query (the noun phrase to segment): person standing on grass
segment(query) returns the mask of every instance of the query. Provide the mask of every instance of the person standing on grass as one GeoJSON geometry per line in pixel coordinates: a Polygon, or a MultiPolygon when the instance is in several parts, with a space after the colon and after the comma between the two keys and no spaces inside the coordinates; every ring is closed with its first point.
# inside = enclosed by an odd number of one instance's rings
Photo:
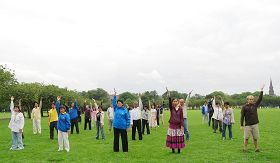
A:
{"type": "Polygon", "coordinates": [[[49,111],[48,113],[49,117],[48,122],[50,130],[50,139],[53,140],[54,138],[54,130],[55,128],[57,132],[58,128],[57,130],[58,115],[55,105],[55,103],[52,103],[51,107],[52,107],[49,111]]]}
{"type": "Polygon", "coordinates": [[[161,123],[162,123],[163,126],[164,124],[163,110],[164,111],[163,105],[164,104],[160,105],[160,114],[159,118],[161,123]]]}
{"type": "Polygon", "coordinates": [[[42,97],[41,97],[39,106],[37,102],[35,102],[35,106],[32,111],[31,113],[31,117],[33,124],[33,133],[36,134],[37,134],[37,131],[40,135],[41,133],[41,114],[42,102],[42,97]]]}
{"type": "Polygon", "coordinates": [[[214,131],[214,118],[212,118],[214,111],[212,104],[213,99],[209,99],[208,102],[207,106],[208,110],[208,126],[210,127],[212,121],[212,128],[214,131]]]}
{"type": "Polygon", "coordinates": [[[156,115],[157,127],[159,127],[160,123],[160,106],[158,105],[156,105],[156,115]]]}
{"type": "Polygon", "coordinates": [[[214,111],[212,118],[214,118],[214,128],[213,133],[216,133],[216,131],[218,128],[219,125],[219,130],[221,134],[222,132],[222,125],[223,115],[223,111],[218,102],[216,102],[216,98],[214,95],[214,98],[212,102],[212,104],[214,111]]]}
{"type": "Polygon", "coordinates": [[[247,96],[247,104],[244,105],[241,110],[241,130],[244,129],[244,147],[243,151],[246,152],[247,152],[247,147],[248,143],[249,135],[251,132],[253,139],[255,148],[255,152],[260,152],[259,145],[258,147],[259,133],[259,128],[258,124],[259,122],[257,110],[262,100],[263,96],[263,90],[265,86],[264,84],[261,88],[261,91],[258,99],[255,104],[254,101],[254,96],[251,95],[247,96]],[[245,121],[245,130],[244,127],[244,119],[245,121]]]}
{"type": "Polygon", "coordinates": [[[8,126],[11,130],[12,136],[12,148],[11,146],[10,150],[20,150],[24,149],[22,138],[22,136],[24,125],[24,116],[22,112],[21,111],[21,101],[20,99],[19,105],[14,106],[14,98],[12,95],[11,99],[10,108],[11,114],[11,118],[8,126]]]}
{"type": "Polygon", "coordinates": [[[190,136],[188,128],[188,122],[187,113],[187,109],[189,101],[192,91],[190,92],[189,93],[185,101],[183,100],[185,99],[180,99],[179,101],[180,105],[183,110],[184,124],[184,133],[186,137],[186,140],[189,140],[190,138],[190,136]]]}
{"type": "Polygon", "coordinates": [[[149,123],[149,116],[150,118],[149,112],[151,111],[149,111],[147,106],[144,106],[144,109],[142,111],[142,135],[144,135],[145,129],[146,126],[147,130],[147,134],[149,135],[150,134],[149,123]]]}
{"type": "Polygon", "coordinates": [[[99,137],[99,131],[101,131],[102,138],[103,142],[105,140],[104,127],[104,112],[102,110],[102,106],[98,106],[98,111],[96,115],[96,120],[97,118],[96,125],[97,132],[96,134],[96,138],[98,141],[99,137]]]}
{"type": "Polygon", "coordinates": [[[57,126],[58,130],[58,143],[59,147],[58,151],[62,151],[63,150],[63,146],[64,144],[64,149],[68,152],[70,151],[70,147],[69,143],[68,136],[70,132],[70,125],[71,127],[70,119],[70,115],[66,112],[66,108],[62,105],[60,105],[61,96],[58,96],[57,98],[56,105],[56,109],[59,114],[58,118],[58,122],[57,126]]]}
{"type": "Polygon", "coordinates": [[[224,104],[222,97],[220,97],[223,110],[223,116],[222,133],[222,139],[225,140],[226,138],[226,127],[228,127],[229,133],[229,139],[232,140],[232,124],[236,123],[235,122],[233,109],[230,106],[229,102],[225,102],[224,104]]]}
{"type": "Polygon", "coordinates": [[[156,119],[156,113],[155,104],[151,105],[149,100],[150,116],[151,114],[150,119],[150,123],[149,123],[151,127],[152,128],[156,128],[157,124],[156,119]]]}
{"type": "Polygon", "coordinates": [[[114,109],[114,119],[113,123],[114,135],[114,144],[113,148],[114,152],[119,152],[119,137],[121,134],[123,152],[128,152],[128,147],[127,130],[130,125],[130,115],[127,109],[124,107],[123,102],[122,100],[117,100],[117,94],[115,88],[114,91],[114,97],[112,101],[112,105],[114,109]]]}
{"type": "Polygon", "coordinates": [[[73,133],[74,125],[76,129],[76,133],[79,134],[79,128],[78,119],[79,121],[78,113],[78,109],[77,100],[75,99],[74,103],[71,104],[71,108],[69,108],[69,112],[71,123],[71,134],[73,134],[73,133]]]}
{"type": "MultiPolygon", "coordinates": [[[[96,106],[93,107],[91,102],[91,111],[92,109],[91,116],[92,122],[92,126],[93,128],[96,123],[96,116],[97,110],[96,106]]],[[[95,105],[95,104],[94,103],[94,105],[95,105]]]]}
{"type": "Polygon", "coordinates": [[[114,116],[114,110],[111,102],[109,109],[108,107],[107,112],[107,113],[109,128],[109,132],[111,132],[113,124],[114,116]]]}
{"type": "Polygon", "coordinates": [[[132,140],[136,140],[135,137],[136,131],[136,127],[137,129],[139,140],[142,140],[141,118],[141,111],[143,110],[143,106],[140,94],[139,95],[139,100],[138,104],[137,102],[134,103],[134,107],[131,112],[131,118],[133,122],[132,129],[132,140]]]}
{"type": "Polygon", "coordinates": [[[202,107],[202,124],[205,124],[206,119],[208,123],[208,112],[207,103],[206,101],[202,107]]]}
{"type": "Polygon", "coordinates": [[[87,128],[87,123],[89,127],[89,130],[91,130],[91,111],[92,113],[91,107],[90,109],[88,105],[86,105],[86,99],[84,102],[84,116],[85,120],[83,121],[85,121],[84,126],[84,130],[88,129],[87,128]]]}
{"type": "Polygon", "coordinates": [[[166,87],[167,93],[167,95],[169,99],[169,103],[170,115],[168,131],[166,142],[166,146],[172,149],[172,153],[176,153],[175,152],[176,147],[178,149],[178,153],[180,153],[180,150],[185,147],[184,138],[184,123],[183,110],[177,99],[171,99],[170,94],[170,93],[166,87]]]}

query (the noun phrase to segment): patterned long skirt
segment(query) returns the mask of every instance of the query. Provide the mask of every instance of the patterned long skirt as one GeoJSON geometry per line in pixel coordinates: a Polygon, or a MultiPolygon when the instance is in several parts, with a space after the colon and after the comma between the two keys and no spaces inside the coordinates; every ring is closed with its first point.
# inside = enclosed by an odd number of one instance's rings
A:
{"type": "Polygon", "coordinates": [[[174,149],[180,149],[185,147],[184,138],[184,133],[181,129],[181,126],[179,125],[169,125],[167,137],[166,142],[166,147],[168,147],[174,149]]]}

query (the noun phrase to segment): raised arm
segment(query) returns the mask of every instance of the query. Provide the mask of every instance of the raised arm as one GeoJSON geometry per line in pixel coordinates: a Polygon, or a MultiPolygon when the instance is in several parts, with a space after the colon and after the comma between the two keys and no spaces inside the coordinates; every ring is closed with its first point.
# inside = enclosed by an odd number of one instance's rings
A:
{"type": "Polygon", "coordinates": [[[41,111],[42,105],[42,97],[40,99],[39,108],[41,111]]]}
{"type": "Polygon", "coordinates": [[[212,107],[214,108],[218,107],[216,105],[216,97],[214,96],[212,103],[212,107]]]}
{"type": "Polygon", "coordinates": [[[187,98],[186,96],[185,104],[186,109],[187,108],[189,103],[190,97],[193,90],[189,92],[187,98]]]}
{"type": "Polygon", "coordinates": [[[263,90],[265,86],[264,83],[261,88],[261,91],[258,99],[255,104],[257,108],[259,106],[262,100],[263,96],[263,90]]]}
{"type": "Polygon", "coordinates": [[[61,96],[57,96],[57,100],[55,106],[56,104],[56,110],[59,115],[60,113],[60,104],[61,96]]]}
{"type": "Polygon", "coordinates": [[[170,95],[170,93],[167,87],[166,86],[167,96],[169,100],[169,109],[171,112],[172,107],[172,103],[170,95]]]}
{"type": "Polygon", "coordinates": [[[14,104],[13,100],[14,102],[14,97],[13,96],[11,97],[10,110],[13,115],[14,111],[14,104]]]}
{"type": "Polygon", "coordinates": [[[114,109],[114,111],[117,107],[117,93],[114,87],[114,96],[112,101],[112,105],[114,109]]]}
{"type": "Polygon", "coordinates": [[[220,96],[221,106],[223,110],[224,108],[224,102],[222,97],[220,95],[219,98],[220,96]]]}
{"type": "Polygon", "coordinates": [[[142,112],[143,109],[143,105],[140,94],[139,97],[139,107],[142,112]]]}
{"type": "Polygon", "coordinates": [[[77,101],[75,98],[74,105],[74,109],[78,110],[78,106],[77,101]]]}

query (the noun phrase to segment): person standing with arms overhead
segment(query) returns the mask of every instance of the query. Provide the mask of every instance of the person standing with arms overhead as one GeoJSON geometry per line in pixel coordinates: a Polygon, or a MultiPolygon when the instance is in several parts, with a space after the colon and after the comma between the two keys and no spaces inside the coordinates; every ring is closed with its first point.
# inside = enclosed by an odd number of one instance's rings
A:
{"type": "Polygon", "coordinates": [[[68,153],[70,150],[70,148],[68,136],[70,131],[70,115],[66,112],[66,108],[62,105],[60,105],[61,96],[57,96],[56,106],[56,110],[59,116],[58,119],[57,127],[58,129],[58,143],[59,147],[58,150],[59,152],[63,150],[63,145],[64,147],[64,148],[68,153]]]}
{"type": "Polygon", "coordinates": [[[51,106],[52,107],[49,111],[48,113],[49,115],[49,119],[50,135],[50,139],[53,140],[54,138],[54,130],[55,128],[57,132],[58,131],[57,126],[58,119],[58,115],[54,101],[51,106]]]}
{"type": "Polygon", "coordinates": [[[175,97],[175,99],[171,99],[170,94],[167,88],[166,87],[167,93],[167,95],[169,99],[169,103],[170,115],[168,131],[166,142],[166,146],[172,149],[172,153],[176,153],[175,152],[176,147],[178,149],[178,153],[180,153],[180,150],[185,147],[184,138],[184,123],[183,110],[178,101],[175,97]]]}
{"type": "Polygon", "coordinates": [[[114,135],[114,144],[113,148],[114,152],[119,152],[119,137],[121,134],[123,152],[128,152],[128,145],[127,130],[130,126],[130,116],[128,110],[124,107],[123,102],[122,100],[117,100],[117,94],[115,88],[114,91],[114,97],[112,101],[112,105],[114,109],[114,119],[113,123],[114,135]]]}
{"type": "Polygon", "coordinates": [[[142,135],[144,135],[145,130],[145,126],[147,130],[147,134],[150,134],[149,123],[149,116],[150,118],[149,112],[151,111],[149,111],[147,106],[144,106],[143,110],[142,111],[142,135]]]}
{"type": "Polygon", "coordinates": [[[241,130],[244,129],[244,147],[243,151],[247,153],[247,149],[248,141],[250,133],[252,134],[253,139],[255,148],[255,152],[260,152],[259,145],[258,147],[259,133],[259,128],[258,124],[259,122],[257,110],[262,100],[263,96],[263,90],[265,86],[264,84],[261,88],[261,91],[258,99],[255,104],[254,101],[254,96],[251,95],[247,96],[247,104],[246,104],[242,107],[241,114],[241,130]],[[245,125],[244,123],[245,120],[245,125]]]}
{"type": "Polygon", "coordinates": [[[84,130],[88,129],[87,128],[87,123],[89,127],[89,130],[91,130],[91,115],[92,109],[88,106],[90,105],[86,105],[86,99],[84,102],[84,116],[85,120],[84,125],[84,130]]]}
{"type": "Polygon", "coordinates": [[[188,122],[187,113],[187,109],[189,102],[189,101],[192,91],[190,92],[189,93],[185,101],[183,100],[185,99],[181,99],[179,100],[180,106],[181,106],[183,110],[184,124],[184,133],[186,137],[186,140],[189,140],[190,138],[190,136],[188,128],[188,122]]]}
{"type": "Polygon", "coordinates": [[[42,102],[42,97],[41,97],[39,106],[37,102],[35,102],[35,106],[32,111],[31,114],[31,118],[33,122],[33,133],[36,134],[37,134],[37,131],[40,135],[41,133],[41,114],[42,102]]]}
{"type": "Polygon", "coordinates": [[[142,140],[141,123],[141,111],[143,110],[143,106],[140,94],[139,95],[139,100],[138,104],[137,102],[134,103],[134,107],[132,111],[132,117],[131,117],[133,121],[132,132],[132,140],[136,140],[135,137],[136,132],[136,128],[137,128],[138,136],[139,136],[139,140],[142,140]]]}
{"type": "Polygon", "coordinates": [[[70,109],[69,107],[69,112],[71,123],[71,134],[73,134],[73,133],[74,125],[76,129],[76,133],[79,134],[79,128],[78,119],[79,121],[78,112],[78,108],[77,101],[76,98],[73,104],[72,102],[70,109]]]}
{"type": "Polygon", "coordinates": [[[216,133],[216,131],[218,128],[219,125],[219,130],[221,134],[222,132],[222,125],[223,115],[223,111],[218,102],[216,102],[216,98],[214,95],[214,100],[212,102],[213,107],[214,111],[212,118],[214,118],[214,128],[213,133],[216,133]]]}
{"type": "Polygon", "coordinates": [[[212,128],[214,131],[214,118],[212,118],[214,111],[212,104],[213,99],[209,99],[208,102],[207,106],[208,110],[208,126],[210,127],[212,121],[212,128]]]}
{"type": "Polygon", "coordinates": [[[12,148],[11,146],[10,150],[23,150],[24,148],[22,139],[22,135],[24,126],[24,116],[21,110],[21,100],[19,101],[19,105],[16,105],[15,107],[13,100],[14,102],[14,98],[12,95],[11,99],[10,108],[11,114],[11,118],[8,126],[11,130],[12,138],[12,148]]]}
{"type": "Polygon", "coordinates": [[[112,105],[112,101],[110,105],[110,106],[107,110],[107,114],[109,127],[109,131],[111,132],[113,124],[114,116],[114,109],[112,105]]]}

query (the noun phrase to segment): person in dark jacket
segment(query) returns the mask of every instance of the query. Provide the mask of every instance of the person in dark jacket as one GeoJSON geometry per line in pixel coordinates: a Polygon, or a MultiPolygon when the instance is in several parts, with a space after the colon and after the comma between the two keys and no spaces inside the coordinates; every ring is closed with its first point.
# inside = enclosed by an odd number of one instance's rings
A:
{"type": "Polygon", "coordinates": [[[246,104],[242,107],[241,114],[241,130],[244,129],[244,147],[243,151],[247,153],[247,149],[248,141],[250,133],[252,134],[253,139],[255,148],[255,152],[259,152],[260,150],[258,145],[259,133],[259,128],[258,124],[259,122],[257,110],[262,100],[263,96],[263,90],[265,85],[264,84],[261,88],[261,91],[258,99],[255,104],[254,101],[254,96],[251,95],[247,96],[247,104],[246,104]],[[244,125],[244,121],[245,119],[245,123],[244,125]],[[245,124],[245,128],[244,126],[245,124]]]}

